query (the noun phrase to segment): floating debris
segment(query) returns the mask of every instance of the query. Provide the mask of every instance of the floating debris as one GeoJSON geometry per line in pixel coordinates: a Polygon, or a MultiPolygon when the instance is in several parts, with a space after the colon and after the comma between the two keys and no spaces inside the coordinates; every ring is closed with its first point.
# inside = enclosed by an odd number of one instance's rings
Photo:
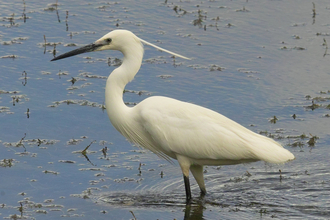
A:
{"type": "Polygon", "coordinates": [[[59,70],[59,72],[55,75],[59,75],[57,76],[61,77],[61,75],[68,75],[70,74],[66,71],[63,71],[59,70]]]}
{"type": "Polygon", "coordinates": [[[95,102],[93,102],[86,100],[64,100],[60,101],[57,101],[53,102],[53,105],[49,105],[48,107],[57,107],[62,104],[68,104],[66,105],[75,104],[82,106],[86,106],[95,107],[102,108],[100,109],[104,108],[104,105],[103,104],[99,104],[95,102]]]}
{"type": "Polygon", "coordinates": [[[43,173],[48,174],[52,174],[56,175],[61,174],[59,172],[55,171],[47,170],[42,171],[43,173]]]}
{"type": "Polygon", "coordinates": [[[160,79],[166,79],[174,77],[171,75],[159,75],[158,77],[162,78],[160,79]]]}
{"type": "Polygon", "coordinates": [[[242,9],[237,9],[236,12],[251,12],[249,10],[245,8],[245,7],[244,5],[242,9]]]}
{"type": "Polygon", "coordinates": [[[89,196],[86,194],[70,194],[71,197],[75,197],[85,199],[89,199],[89,196]]]}
{"type": "Polygon", "coordinates": [[[100,171],[104,172],[108,171],[102,168],[98,168],[92,167],[94,168],[81,168],[78,170],[83,171],[100,171]]]}
{"type": "Polygon", "coordinates": [[[123,92],[124,93],[132,93],[136,94],[140,96],[146,94],[144,95],[148,95],[152,94],[146,91],[142,91],[128,90],[125,89],[123,92]]]}
{"type": "MultiPolygon", "coordinates": [[[[57,45],[61,45],[63,43],[59,42],[46,42],[46,40],[45,42],[46,38],[44,38],[44,43],[40,43],[36,44],[43,47],[48,46],[49,46],[53,47],[57,45]]],[[[52,51],[53,53],[53,50],[52,51]]]]}
{"type": "Polygon", "coordinates": [[[314,100],[312,100],[312,105],[304,107],[307,109],[311,109],[312,111],[322,106],[318,104],[316,104],[315,105],[314,100]]]}
{"type": "Polygon", "coordinates": [[[199,64],[195,64],[194,65],[190,65],[186,66],[194,69],[209,69],[209,67],[200,65],[199,64]]]}
{"type": "Polygon", "coordinates": [[[29,145],[38,145],[36,146],[45,145],[51,145],[55,144],[60,141],[59,140],[43,139],[28,139],[24,140],[25,136],[18,142],[5,142],[2,144],[6,147],[18,147],[23,145],[24,147],[24,143],[27,143],[29,145]]]}
{"type": "Polygon", "coordinates": [[[20,42],[8,41],[2,41],[1,44],[4,45],[9,45],[16,44],[14,43],[20,44],[20,42]]]}
{"type": "Polygon", "coordinates": [[[81,139],[69,139],[71,140],[67,141],[67,145],[76,145],[80,143],[80,142],[84,140],[81,139]]]}
{"type": "Polygon", "coordinates": [[[246,68],[238,68],[237,71],[240,72],[248,74],[257,74],[260,72],[244,69],[246,68]]]}
{"type": "Polygon", "coordinates": [[[102,165],[102,167],[109,168],[116,167],[118,166],[114,164],[110,164],[108,165],[102,165]]]}
{"type": "Polygon", "coordinates": [[[306,48],[297,46],[293,47],[290,47],[284,46],[279,49],[284,50],[306,50],[306,48]]]}
{"type": "Polygon", "coordinates": [[[0,106],[0,113],[10,113],[10,108],[6,106],[0,106]]]}
{"type": "Polygon", "coordinates": [[[123,177],[125,178],[117,179],[112,180],[117,183],[132,182],[140,182],[140,181],[144,179],[142,178],[136,179],[127,177],[123,177]]]}
{"type": "Polygon", "coordinates": [[[301,141],[296,141],[291,144],[288,144],[288,146],[295,147],[303,147],[304,145],[305,144],[301,141]]]}
{"type": "Polygon", "coordinates": [[[6,59],[8,58],[15,59],[19,57],[20,56],[14,55],[4,55],[6,56],[1,56],[0,58],[2,59],[6,59]]]}
{"type": "Polygon", "coordinates": [[[320,138],[317,136],[313,136],[311,133],[310,135],[312,136],[307,143],[310,147],[312,147],[316,144],[316,140],[320,138]]]}
{"type": "Polygon", "coordinates": [[[309,137],[307,135],[303,133],[304,134],[298,135],[289,135],[285,137],[289,139],[293,138],[297,138],[304,139],[309,137]]]}
{"type": "Polygon", "coordinates": [[[165,64],[167,63],[166,59],[165,59],[162,57],[156,57],[158,58],[153,58],[145,59],[144,62],[151,64],[165,64]]]}
{"type": "Polygon", "coordinates": [[[75,161],[67,160],[60,160],[57,162],[63,163],[67,163],[72,164],[77,163],[75,161]]]}
{"type": "Polygon", "coordinates": [[[302,47],[298,47],[296,46],[291,49],[300,50],[306,50],[306,48],[302,47]]]}
{"type": "Polygon", "coordinates": [[[46,8],[44,8],[44,11],[56,11],[58,6],[60,5],[57,0],[56,3],[52,3],[48,4],[46,8]]]}
{"type": "Polygon", "coordinates": [[[71,80],[69,80],[72,84],[73,86],[74,84],[77,80],[76,78],[75,78],[73,76],[71,80]]]}
{"type": "Polygon", "coordinates": [[[130,106],[134,106],[138,104],[139,103],[133,102],[125,102],[125,105],[130,106]]]}
{"type": "Polygon", "coordinates": [[[74,43],[67,43],[69,44],[65,44],[62,46],[69,47],[73,47],[78,45],[74,43]]]}
{"type": "Polygon", "coordinates": [[[273,124],[277,124],[275,123],[279,120],[278,119],[276,116],[272,116],[274,117],[270,119],[269,122],[273,124]]]}
{"type": "Polygon", "coordinates": [[[119,66],[122,64],[122,60],[117,58],[113,58],[115,59],[109,57],[108,60],[108,66],[116,66],[114,67],[119,66]]]}
{"type": "Polygon", "coordinates": [[[222,71],[226,68],[222,67],[218,66],[219,65],[212,64],[209,69],[209,71],[222,71]]]}
{"type": "Polygon", "coordinates": [[[182,16],[188,13],[187,12],[187,11],[176,5],[173,7],[173,9],[177,15],[178,14],[180,16],[182,16]]]}
{"type": "Polygon", "coordinates": [[[3,159],[1,160],[0,161],[0,167],[12,167],[14,164],[15,160],[13,159],[3,159]]]}
{"type": "Polygon", "coordinates": [[[296,39],[302,39],[297,35],[293,35],[293,38],[296,39]]]}
{"type": "Polygon", "coordinates": [[[82,76],[88,78],[92,78],[103,79],[107,79],[107,76],[101,76],[92,74],[88,72],[82,72],[84,73],[80,73],[79,76],[82,76]]]}
{"type": "Polygon", "coordinates": [[[17,94],[20,92],[18,91],[10,91],[0,90],[0,94],[17,94]]]}

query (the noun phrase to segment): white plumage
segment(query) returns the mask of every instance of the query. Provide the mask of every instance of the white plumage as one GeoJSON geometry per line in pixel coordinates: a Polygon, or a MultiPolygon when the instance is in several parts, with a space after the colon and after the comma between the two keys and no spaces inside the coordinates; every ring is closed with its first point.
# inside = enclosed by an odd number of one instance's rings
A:
{"type": "Polygon", "coordinates": [[[182,58],[187,58],[154,45],[139,38],[131,32],[124,30],[115,30],[102,37],[94,43],[59,56],[52,60],[60,59],[86,52],[105,50],[120,50],[124,56],[122,65],[113,71],[108,78],[105,91],[106,109],[111,122],[118,131],[130,141],[151,151],[166,160],[177,159],[184,175],[187,203],[191,198],[189,179],[189,170],[191,171],[200,187],[202,194],[206,193],[203,175],[203,165],[227,165],[252,162],[261,160],[272,163],[283,163],[295,158],[293,154],[271,139],[255,133],[249,130],[235,122],[216,112],[200,106],[166,97],[158,96],[149,97],[134,107],[127,107],[123,100],[123,92],[125,87],[134,77],[140,68],[144,52],[142,42],[166,52],[182,58]]]}

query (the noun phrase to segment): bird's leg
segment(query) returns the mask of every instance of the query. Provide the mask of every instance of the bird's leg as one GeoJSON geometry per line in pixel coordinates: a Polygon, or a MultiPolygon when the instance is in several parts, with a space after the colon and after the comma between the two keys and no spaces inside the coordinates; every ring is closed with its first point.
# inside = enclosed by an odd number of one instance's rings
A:
{"type": "Polygon", "coordinates": [[[180,155],[176,155],[178,161],[182,170],[184,181],[186,193],[186,204],[190,204],[191,200],[191,192],[189,178],[189,169],[191,165],[191,161],[187,157],[180,155]]]}
{"type": "Polygon", "coordinates": [[[204,181],[203,172],[203,166],[201,165],[191,165],[190,167],[190,171],[191,171],[194,177],[200,188],[201,192],[201,196],[204,196],[206,193],[206,189],[204,181]]]}
{"type": "Polygon", "coordinates": [[[186,203],[189,204],[190,204],[191,200],[191,191],[190,187],[189,176],[187,176],[183,175],[184,179],[186,194],[186,203]]]}
{"type": "Polygon", "coordinates": [[[204,189],[205,190],[201,189],[200,193],[200,197],[203,198],[204,198],[204,197],[206,194],[206,190],[204,189]]]}

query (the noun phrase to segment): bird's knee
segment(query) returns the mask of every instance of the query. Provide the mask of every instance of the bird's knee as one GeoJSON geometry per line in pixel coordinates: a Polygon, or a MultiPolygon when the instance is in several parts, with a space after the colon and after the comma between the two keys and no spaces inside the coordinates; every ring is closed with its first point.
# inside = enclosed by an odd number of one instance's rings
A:
{"type": "Polygon", "coordinates": [[[177,159],[182,170],[182,174],[183,172],[184,176],[189,177],[189,171],[191,164],[191,163],[188,158],[185,157],[180,155],[177,155],[177,159]]]}

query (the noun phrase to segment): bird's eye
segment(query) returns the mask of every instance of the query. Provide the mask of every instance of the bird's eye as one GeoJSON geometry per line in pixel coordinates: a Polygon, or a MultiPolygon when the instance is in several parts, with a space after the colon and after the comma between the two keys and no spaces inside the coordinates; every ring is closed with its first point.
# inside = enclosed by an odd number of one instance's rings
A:
{"type": "Polygon", "coordinates": [[[108,38],[104,40],[108,43],[111,43],[112,39],[110,38],[108,38]]]}

